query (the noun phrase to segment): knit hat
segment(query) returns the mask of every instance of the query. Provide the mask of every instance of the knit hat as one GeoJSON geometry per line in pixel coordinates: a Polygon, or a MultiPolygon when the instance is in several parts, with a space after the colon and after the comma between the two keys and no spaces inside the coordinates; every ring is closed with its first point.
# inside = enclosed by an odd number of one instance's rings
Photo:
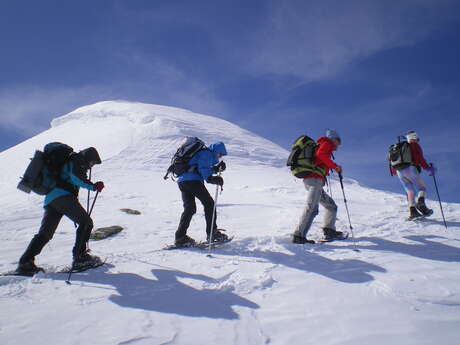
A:
{"type": "Polygon", "coordinates": [[[408,131],[406,135],[407,141],[419,141],[419,138],[416,132],[414,131],[408,131]]]}
{"type": "Polygon", "coordinates": [[[330,139],[337,139],[341,144],[341,139],[339,133],[337,131],[330,129],[329,128],[326,132],[326,137],[330,139]]]}

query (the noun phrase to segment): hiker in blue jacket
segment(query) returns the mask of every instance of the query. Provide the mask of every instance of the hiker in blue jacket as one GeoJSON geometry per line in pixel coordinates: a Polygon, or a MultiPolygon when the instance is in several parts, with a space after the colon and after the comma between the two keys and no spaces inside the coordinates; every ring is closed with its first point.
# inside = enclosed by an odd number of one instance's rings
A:
{"type": "Polygon", "coordinates": [[[73,268],[77,268],[95,265],[101,260],[98,256],[88,254],[87,245],[93,226],[92,220],[87,212],[78,201],[78,194],[80,188],[101,192],[105,184],[101,181],[93,183],[87,179],[87,171],[96,164],[101,164],[101,160],[96,149],[91,147],[77,153],[73,153],[67,162],[63,166],[59,177],[56,181],[56,187],[47,194],[44,201],[44,207],[45,211],[39,231],[33,238],[24,253],[21,257],[16,271],[21,274],[27,275],[31,275],[43,269],[36,266],[34,261],[36,256],[41,252],[43,248],[52,238],[58,226],[60,221],[64,215],[77,224],[78,228],[76,234],[75,244],[73,248],[73,268]]]}
{"type": "Polygon", "coordinates": [[[175,245],[181,247],[186,247],[195,245],[196,241],[186,235],[187,230],[193,216],[196,212],[196,205],[195,198],[198,198],[203,205],[206,222],[206,231],[208,242],[212,230],[212,240],[216,242],[220,241],[224,241],[228,239],[226,235],[217,230],[216,219],[216,214],[214,217],[214,224],[211,225],[214,211],[214,201],[204,184],[204,180],[208,183],[223,186],[224,182],[222,177],[214,175],[225,170],[226,168],[225,162],[219,160],[228,153],[223,142],[217,142],[210,145],[208,149],[204,149],[199,151],[192,157],[188,163],[191,169],[179,176],[177,180],[182,196],[184,210],[181,216],[179,225],[175,235],[175,245]]]}

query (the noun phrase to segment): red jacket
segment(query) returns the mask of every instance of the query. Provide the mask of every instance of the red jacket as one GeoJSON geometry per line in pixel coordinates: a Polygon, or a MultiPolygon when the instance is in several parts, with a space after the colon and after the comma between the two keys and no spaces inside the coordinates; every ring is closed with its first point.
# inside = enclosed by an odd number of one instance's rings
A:
{"type": "MultiPolygon", "coordinates": [[[[318,146],[316,150],[315,155],[314,164],[320,167],[325,170],[327,176],[329,174],[330,169],[336,169],[337,165],[332,159],[332,154],[337,148],[329,138],[325,137],[322,137],[317,140],[318,146]]],[[[325,181],[325,177],[318,174],[313,173],[306,176],[305,178],[319,178],[325,181]]]]}
{"type": "Polygon", "coordinates": [[[416,166],[421,167],[426,170],[430,167],[429,166],[425,160],[421,146],[416,142],[412,141],[409,143],[411,152],[412,160],[412,165],[416,166]]]}

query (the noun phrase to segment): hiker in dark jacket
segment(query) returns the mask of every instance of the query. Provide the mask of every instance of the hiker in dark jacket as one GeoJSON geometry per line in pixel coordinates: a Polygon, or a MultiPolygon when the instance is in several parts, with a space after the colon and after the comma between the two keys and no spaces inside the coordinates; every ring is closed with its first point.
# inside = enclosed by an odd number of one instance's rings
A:
{"type": "Polygon", "coordinates": [[[411,165],[402,169],[392,169],[392,173],[396,173],[402,185],[406,192],[409,206],[409,215],[408,220],[412,220],[424,216],[428,216],[432,214],[433,210],[428,208],[425,203],[426,191],[426,187],[424,182],[420,175],[422,169],[427,171],[431,177],[436,171],[433,165],[427,163],[424,157],[422,149],[419,143],[420,140],[416,132],[410,130],[406,135],[407,142],[409,143],[412,161],[411,165]]]}
{"type": "Polygon", "coordinates": [[[343,239],[344,234],[336,229],[335,225],[337,212],[337,206],[332,198],[324,191],[323,187],[326,181],[326,176],[329,174],[330,168],[340,173],[343,169],[332,160],[332,155],[341,143],[340,135],[335,130],[328,130],[325,137],[322,137],[317,140],[318,146],[315,152],[315,157],[313,162],[315,166],[321,168],[323,174],[313,172],[304,177],[303,181],[307,192],[307,202],[304,210],[302,214],[298,225],[293,235],[293,242],[302,244],[305,243],[314,243],[314,241],[306,239],[306,237],[314,219],[318,213],[318,205],[320,204],[325,208],[326,212],[324,216],[323,233],[326,240],[343,239]]]}
{"type": "Polygon", "coordinates": [[[222,186],[224,182],[222,177],[213,175],[225,170],[226,166],[224,161],[219,163],[220,158],[228,154],[227,153],[224,143],[218,142],[210,145],[209,148],[199,151],[192,157],[188,163],[192,168],[193,171],[186,172],[179,176],[177,181],[182,197],[184,210],[181,216],[179,225],[175,235],[175,245],[181,247],[193,246],[197,242],[186,234],[192,218],[196,211],[196,205],[195,198],[198,198],[203,205],[206,222],[206,231],[208,242],[212,231],[212,240],[217,242],[229,239],[225,234],[217,230],[216,220],[217,216],[214,214],[214,224],[211,225],[214,211],[214,201],[205,186],[204,181],[211,184],[222,186]]]}
{"type": "Polygon", "coordinates": [[[104,187],[104,183],[100,181],[93,183],[87,179],[87,171],[97,164],[102,163],[96,148],[91,147],[77,153],[73,153],[63,167],[56,187],[45,196],[44,205],[45,212],[38,233],[34,236],[23,255],[21,256],[16,272],[23,274],[28,274],[32,275],[42,269],[36,266],[34,260],[37,255],[41,252],[43,248],[52,238],[58,226],[60,221],[64,215],[78,225],[76,236],[75,244],[73,248],[73,268],[79,268],[94,265],[102,260],[96,256],[88,254],[87,245],[93,226],[92,220],[86,211],[78,201],[78,194],[80,188],[101,192],[104,187]]]}

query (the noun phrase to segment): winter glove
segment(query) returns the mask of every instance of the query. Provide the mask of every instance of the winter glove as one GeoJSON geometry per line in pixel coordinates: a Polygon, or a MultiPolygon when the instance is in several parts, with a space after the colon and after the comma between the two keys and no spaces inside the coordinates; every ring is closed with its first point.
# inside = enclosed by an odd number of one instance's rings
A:
{"type": "Polygon", "coordinates": [[[101,181],[99,181],[95,183],[94,186],[94,190],[98,192],[101,192],[104,188],[105,187],[103,182],[101,181]]]}
{"type": "Polygon", "coordinates": [[[224,182],[222,177],[220,176],[209,176],[209,179],[208,177],[207,182],[211,184],[215,184],[221,186],[223,186],[224,182]]]}
{"type": "Polygon", "coordinates": [[[222,161],[216,165],[212,167],[213,172],[216,174],[220,172],[222,172],[226,170],[226,163],[223,161],[222,161]]]}
{"type": "Polygon", "coordinates": [[[435,175],[437,170],[434,165],[433,163],[430,163],[428,168],[427,170],[429,174],[429,176],[433,176],[435,175]]]}

